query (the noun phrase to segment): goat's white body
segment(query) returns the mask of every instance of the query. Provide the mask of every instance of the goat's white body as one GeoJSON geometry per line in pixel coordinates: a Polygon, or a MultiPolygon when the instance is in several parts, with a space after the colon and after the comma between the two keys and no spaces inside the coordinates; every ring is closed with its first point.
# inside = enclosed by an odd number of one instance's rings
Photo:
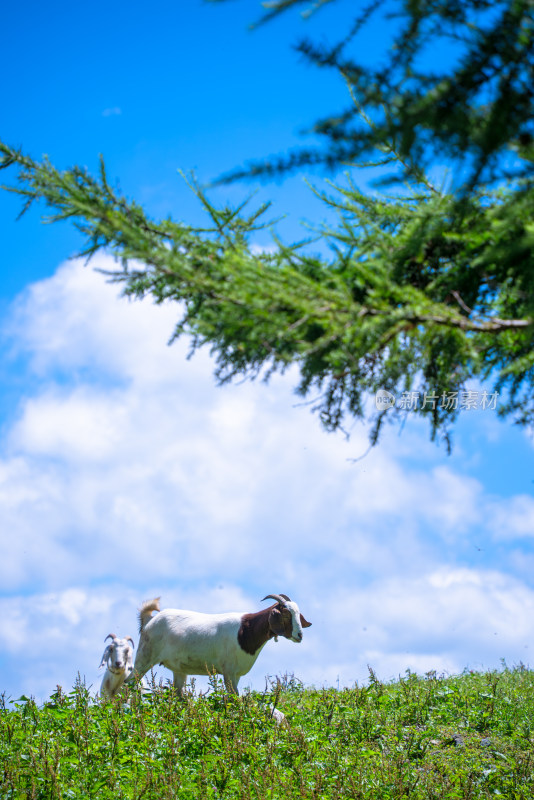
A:
{"type": "Polygon", "coordinates": [[[139,677],[158,662],[172,671],[175,685],[181,690],[188,675],[222,674],[228,689],[236,692],[239,678],[249,672],[258,657],[263,645],[253,654],[246,653],[238,644],[238,634],[243,618],[243,612],[233,612],[218,614],[209,614],[178,609],[166,609],[153,616],[143,629],[134,668],[139,677]]]}
{"type": "Polygon", "coordinates": [[[130,666],[116,673],[112,672],[107,668],[102,680],[100,691],[100,697],[104,699],[111,698],[120,690],[126,679],[132,672],[133,666],[129,665],[130,666]]]}

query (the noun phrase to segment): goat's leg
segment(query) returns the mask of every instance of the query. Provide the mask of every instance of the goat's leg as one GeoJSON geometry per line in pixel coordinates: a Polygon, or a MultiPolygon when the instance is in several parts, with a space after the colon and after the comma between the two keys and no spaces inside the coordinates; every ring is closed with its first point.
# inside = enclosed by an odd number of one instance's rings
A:
{"type": "Polygon", "coordinates": [[[237,687],[239,679],[238,677],[231,675],[227,675],[223,675],[225,687],[228,693],[232,694],[239,695],[238,689],[237,687]]]}
{"type": "Polygon", "coordinates": [[[132,670],[126,679],[126,683],[132,683],[138,680],[140,681],[146,673],[150,669],[156,664],[151,657],[150,648],[146,648],[141,640],[138,651],[136,655],[135,662],[132,670]]]}
{"type": "Polygon", "coordinates": [[[179,696],[182,696],[183,692],[183,688],[187,679],[187,675],[181,672],[173,671],[173,680],[174,688],[179,696]]]}

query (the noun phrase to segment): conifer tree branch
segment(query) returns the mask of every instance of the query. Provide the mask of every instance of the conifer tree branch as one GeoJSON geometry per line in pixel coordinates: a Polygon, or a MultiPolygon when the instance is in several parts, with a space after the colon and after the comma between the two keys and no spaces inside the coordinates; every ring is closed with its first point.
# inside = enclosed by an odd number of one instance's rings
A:
{"type": "MultiPolygon", "coordinates": [[[[168,219],[156,221],[110,185],[102,158],[97,179],[79,166],[60,172],[45,158],[40,163],[0,142],[0,168],[17,172],[16,182],[4,187],[22,197],[22,214],[36,201],[43,201],[50,213],[45,222],[71,221],[85,238],[82,254],[88,257],[105,248],[119,263],[108,275],[128,296],[176,301],[180,317],[173,335],[190,334],[193,349],[207,344],[215,358],[218,381],[272,374],[295,364],[301,372],[297,391],[304,397],[320,392],[315,406],[328,430],[341,427],[346,416],[371,419],[371,443],[376,442],[385,420],[403,417],[399,408],[368,413],[366,397],[382,388],[396,395],[415,390],[442,397],[462,390],[468,380],[485,380],[501,393],[501,411],[523,425],[534,422],[534,185],[531,132],[532,104],[526,93],[532,30],[524,19],[534,0],[497,1],[503,32],[486,24],[472,27],[473,0],[458,6],[458,19],[450,17],[452,4],[423,2],[404,6],[406,24],[387,70],[369,76],[345,55],[345,48],[380,5],[371,1],[339,45],[324,51],[307,45],[307,51],[314,62],[338,69],[348,84],[354,105],[344,116],[320,122],[316,130],[332,143],[327,154],[313,152],[292,154],[285,166],[310,163],[362,165],[354,159],[366,152],[379,153],[372,165],[395,167],[406,183],[405,195],[363,194],[348,176],[342,186],[330,185],[334,195],[314,191],[336,216],[336,224],[318,229],[317,238],[331,248],[329,257],[313,253],[312,243],[285,245],[274,237],[274,251],[257,254],[250,243],[254,232],[266,226],[267,203],[250,212],[249,200],[234,208],[217,208],[192,178],[189,183],[209,218],[206,227],[194,227],[168,219]],[[460,197],[437,188],[425,172],[427,134],[438,123],[444,127],[438,133],[473,155],[474,178],[460,197]],[[440,20],[454,32],[463,31],[470,58],[456,72],[457,84],[446,75],[425,76],[413,70],[419,48],[431,39],[440,20]],[[513,179],[491,190],[475,184],[505,144],[516,149],[520,164],[513,179]],[[469,101],[495,80],[496,99],[484,118],[479,105],[470,110],[469,101]],[[451,127],[446,104],[452,103],[460,126],[451,127]],[[368,132],[351,127],[358,115],[368,132]],[[408,69],[413,77],[400,92],[408,69]],[[498,124],[501,115],[506,123],[503,136],[498,124]],[[394,94],[381,92],[382,81],[394,94]]],[[[444,436],[446,443],[458,409],[447,405],[412,409],[429,420],[432,436],[444,436]]],[[[280,165],[271,161],[259,166],[256,174],[275,173],[280,165]]],[[[274,1],[273,13],[295,4],[294,0],[274,1]]]]}

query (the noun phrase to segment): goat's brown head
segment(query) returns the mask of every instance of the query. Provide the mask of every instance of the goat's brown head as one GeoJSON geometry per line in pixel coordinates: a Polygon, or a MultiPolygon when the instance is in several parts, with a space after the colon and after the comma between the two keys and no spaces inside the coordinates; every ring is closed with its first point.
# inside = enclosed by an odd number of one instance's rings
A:
{"type": "Polygon", "coordinates": [[[307,621],[301,613],[296,602],[290,600],[288,596],[284,594],[268,594],[263,600],[270,598],[276,600],[277,605],[272,608],[269,614],[269,627],[276,640],[279,635],[298,643],[302,640],[302,628],[310,627],[311,623],[307,621]]]}

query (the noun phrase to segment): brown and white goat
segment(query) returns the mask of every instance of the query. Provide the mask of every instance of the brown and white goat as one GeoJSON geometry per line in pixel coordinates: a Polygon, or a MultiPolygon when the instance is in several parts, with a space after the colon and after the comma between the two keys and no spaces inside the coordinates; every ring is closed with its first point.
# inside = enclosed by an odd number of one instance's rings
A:
{"type": "Polygon", "coordinates": [[[140,639],[133,671],[129,679],[140,678],[156,664],[161,664],[173,672],[174,686],[181,693],[188,675],[222,674],[227,691],[238,694],[238,680],[251,669],[262,649],[269,639],[282,636],[297,643],[301,642],[303,636],[302,629],[311,625],[300,612],[298,605],[287,596],[283,595],[267,595],[264,599],[273,598],[276,603],[260,611],[247,613],[237,612],[211,614],[175,609],[160,610],[159,597],[143,603],[139,611],[140,639]],[[152,617],[154,610],[159,612],[152,617]]]}

